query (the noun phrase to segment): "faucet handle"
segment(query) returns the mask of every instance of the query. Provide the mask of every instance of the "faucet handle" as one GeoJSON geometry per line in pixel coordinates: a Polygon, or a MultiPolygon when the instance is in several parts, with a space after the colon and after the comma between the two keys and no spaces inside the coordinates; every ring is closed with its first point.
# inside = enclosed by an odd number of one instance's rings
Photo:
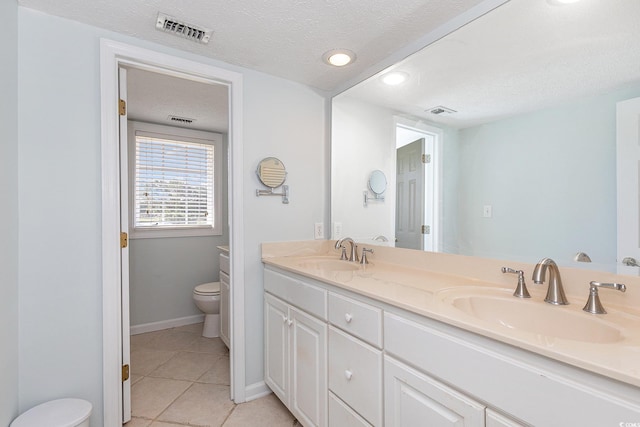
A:
{"type": "Polygon", "coordinates": [[[369,264],[366,253],[368,252],[372,254],[374,253],[374,250],[372,249],[368,249],[364,247],[363,246],[361,260],[360,259],[360,264],[369,264]]]}
{"type": "Polygon", "coordinates": [[[341,255],[340,260],[348,260],[348,257],[346,253],[346,247],[343,245],[340,246],[341,251],[341,255]]]}
{"type": "Polygon", "coordinates": [[[606,314],[606,311],[602,305],[600,301],[598,292],[598,288],[607,288],[617,290],[622,292],[626,292],[626,287],[624,284],[612,283],[603,283],[592,281],[590,283],[590,291],[588,299],[583,309],[583,310],[592,314],[606,314]]]}
{"type": "Polygon", "coordinates": [[[502,267],[502,273],[509,273],[518,275],[518,283],[513,295],[520,298],[529,298],[531,297],[526,287],[525,279],[523,270],[517,270],[507,267],[502,267]]]}

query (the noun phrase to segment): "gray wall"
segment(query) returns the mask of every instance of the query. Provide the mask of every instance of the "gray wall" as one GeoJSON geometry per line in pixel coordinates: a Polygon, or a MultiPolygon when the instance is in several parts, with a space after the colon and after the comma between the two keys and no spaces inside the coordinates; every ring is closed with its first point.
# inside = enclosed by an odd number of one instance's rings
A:
{"type": "Polygon", "coordinates": [[[0,127],[2,134],[0,141],[0,233],[0,267],[0,324],[0,425],[5,426],[17,415],[18,409],[18,232],[18,119],[17,111],[18,95],[17,53],[18,49],[18,9],[16,0],[7,0],[0,3],[0,14],[3,18],[3,36],[0,40],[0,93],[0,127]]]}
{"type": "Polygon", "coordinates": [[[260,258],[260,242],[313,238],[313,222],[324,219],[327,203],[326,173],[325,98],[306,86],[227,64],[19,7],[19,145],[20,269],[20,351],[19,392],[21,410],[41,401],[68,395],[78,396],[92,402],[94,410],[91,422],[94,427],[102,425],[102,335],[100,119],[99,37],[103,37],[240,72],[244,79],[243,109],[244,155],[244,216],[235,220],[244,224],[245,263],[247,384],[261,383],[263,370],[262,327],[262,268],[260,258]],[[291,204],[283,205],[276,197],[256,198],[255,191],[258,186],[255,169],[259,160],[268,155],[280,157],[289,170],[288,181],[291,187],[291,204]],[[48,205],[48,219],[44,222],[41,208],[48,205]]]}
{"type": "Polygon", "coordinates": [[[198,284],[219,280],[219,250],[217,246],[229,244],[228,215],[228,190],[227,139],[225,134],[222,153],[222,186],[221,199],[223,232],[221,236],[130,239],[130,322],[133,326],[202,314],[195,305],[192,296],[193,288],[198,284]]]}
{"type": "Polygon", "coordinates": [[[519,255],[523,261],[534,262],[543,256],[551,257],[558,262],[569,265],[573,256],[579,251],[587,252],[594,262],[604,267],[616,265],[616,102],[640,96],[640,87],[579,100],[556,107],[523,115],[459,131],[458,198],[458,241],[460,254],[513,259],[513,254],[519,255]],[[482,205],[493,205],[493,218],[482,218],[482,205]]]}

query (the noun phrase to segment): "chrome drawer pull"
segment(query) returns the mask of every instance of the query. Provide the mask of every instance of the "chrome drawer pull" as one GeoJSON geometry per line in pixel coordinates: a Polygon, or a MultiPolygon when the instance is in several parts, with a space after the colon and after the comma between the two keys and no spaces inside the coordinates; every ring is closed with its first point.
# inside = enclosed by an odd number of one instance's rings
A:
{"type": "Polygon", "coordinates": [[[352,316],[351,314],[347,313],[345,315],[345,320],[348,324],[349,323],[351,322],[353,317],[352,316]]]}

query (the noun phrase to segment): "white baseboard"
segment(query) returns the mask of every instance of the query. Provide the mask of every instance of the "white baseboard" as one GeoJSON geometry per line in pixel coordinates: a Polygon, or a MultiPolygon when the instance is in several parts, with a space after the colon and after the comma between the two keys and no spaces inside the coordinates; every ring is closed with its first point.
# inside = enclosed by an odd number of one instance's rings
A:
{"type": "Polygon", "coordinates": [[[249,385],[245,387],[245,398],[247,402],[253,400],[269,395],[269,394],[273,392],[269,388],[264,381],[262,381],[249,385]]]}
{"type": "Polygon", "coordinates": [[[204,314],[196,315],[149,323],[132,326],[130,328],[130,335],[135,335],[150,332],[161,330],[203,322],[204,320],[204,314]]]}

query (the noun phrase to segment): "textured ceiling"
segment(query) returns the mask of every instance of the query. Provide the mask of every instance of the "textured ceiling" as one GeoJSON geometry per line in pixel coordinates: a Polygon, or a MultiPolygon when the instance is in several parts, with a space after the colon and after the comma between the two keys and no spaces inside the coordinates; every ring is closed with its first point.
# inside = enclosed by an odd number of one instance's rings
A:
{"type": "Polygon", "coordinates": [[[228,133],[228,86],[202,83],[137,69],[131,67],[127,72],[128,118],[133,120],[222,133],[228,133]],[[169,115],[192,119],[193,123],[185,125],[168,120],[169,115]]]}
{"type": "Polygon", "coordinates": [[[399,49],[411,43],[482,2],[482,0],[289,0],[285,1],[243,0],[233,1],[223,0],[151,0],[143,1],[121,0],[19,0],[19,5],[121,33],[299,82],[326,91],[334,90],[377,64],[399,49]],[[208,46],[199,44],[154,29],[158,11],[195,25],[211,29],[215,32],[208,46]],[[336,48],[346,48],[355,52],[358,58],[354,63],[342,68],[334,68],[324,64],[321,59],[324,52],[336,48]]]}
{"type": "Polygon", "coordinates": [[[384,85],[378,76],[374,76],[343,94],[435,122],[458,127],[468,127],[520,113],[537,110],[568,101],[640,84],[640,0],[619,0],[607,1],[585,0],[578,3],[560,6],[544,0],[512,0],[390,68],[410,74],[409,80],[400,86],[392,87],[384,85]],[[458,112],[454,114],[435,116],[424,111],[441,104],[458,112]]]}

